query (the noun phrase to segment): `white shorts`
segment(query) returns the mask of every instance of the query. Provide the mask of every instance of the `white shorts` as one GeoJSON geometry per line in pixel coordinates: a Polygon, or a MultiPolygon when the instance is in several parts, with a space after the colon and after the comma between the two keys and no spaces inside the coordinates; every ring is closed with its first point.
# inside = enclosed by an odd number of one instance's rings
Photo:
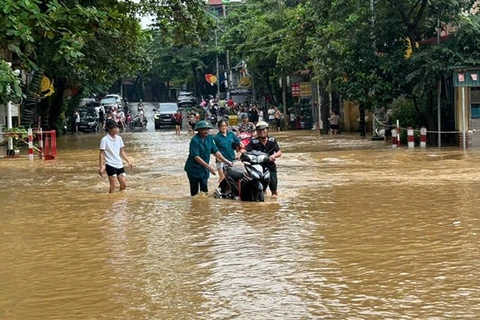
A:
{"type": "Polygon", "coordinates": [[[224,166],[224,162],[216,162],[216,166],[217,170],[221,170],[224,166]]]}

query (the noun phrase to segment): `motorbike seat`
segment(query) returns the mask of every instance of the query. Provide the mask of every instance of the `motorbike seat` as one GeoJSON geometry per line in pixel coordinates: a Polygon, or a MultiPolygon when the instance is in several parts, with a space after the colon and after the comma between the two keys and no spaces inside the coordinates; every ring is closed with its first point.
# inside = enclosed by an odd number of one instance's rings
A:
{"type": "Polygon", "coordinates": [[[233,167],[228,167],[227,170],[228,175],[235,180],[238,180],[242,178],[243,176],[244,171],[243,168],[233,167]]]}

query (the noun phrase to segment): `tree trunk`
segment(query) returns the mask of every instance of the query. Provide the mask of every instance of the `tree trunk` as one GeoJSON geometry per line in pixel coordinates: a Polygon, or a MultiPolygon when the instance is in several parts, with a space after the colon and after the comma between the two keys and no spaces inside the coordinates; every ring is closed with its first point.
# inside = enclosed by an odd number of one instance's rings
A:
{"type": "Polygon", "coordinates": [[[321,94],[321,119],[323,126],[322,130],[321,128],[321,133],[324,134],[328,134],[329,130],[329,122],[328,120],[330,111],[329,102],[329,95],[327,91],[326,92],[325,87],[322,87],[321,94]]]}
{"type": "Polygon", "coordinates": [[[197,73],[195,68],[192,64],[191,69],[193,77],[192,85],[193,83],[192,92],[193,92],[195,97],[196,97],[200,96],[198,95],[197,78],[197,73]]]}
{"type": "Polygon", "coordinates": [[[365,113],[365,108],[364,104],[360,103],[359,106],[359,115],[360,119],[359,124],[359,128],[360,136],[363,138],[367,137],[366,136],[366,132],[365,113]]]}
{"type": "MultiPolygon", "coordinates": [[[[427,126],[427,130],[433,130],[437,127],[435,114],[434,109],[434,107],[433,90],[429,90],[427,93],[427,109],[426,116],[427,126]]],[[[428,138],[428,142],[433,143],[438,144],[437,133],[435,133],[429,132],[427,136],[428,138]]]]}
{"type": "Polygon", "coordinates": [[[58,132],[62,127],[58,128],[58,122],[60,115],[62,111],[62,107],[63,99],[65,88],[66,83],[64,79],[56,79],[55,84],[56,84],[55,88],[56,90],[54,98],[50,106],[48,114],[48,121],[49,125],[52,130],[56,130],[58,132]]]}
{"type": "Polygon", "coordinates": [[[287,129],[288,131],[289,123],[289,118],[287,115],[287,111],[288,107],[287,106],[287,85],[286,80],[287,82],[286,76],[282,76],[281,83],[282,81],[282,98],[283,112],[282,110],[283,116],[283,122],[286,130],[287,129]]]}
{"type": "Polygon", "coordinates": [[[268,94],[271,98],[272,99],[274,104],[277,105],[277,101],[278,102],[275,95],[274,94],[273,89],[269,80],[270,78],[270,74],[268,71],[263,74],[260,74],[260,78],[264,84],[265,87],[268,94]]]}

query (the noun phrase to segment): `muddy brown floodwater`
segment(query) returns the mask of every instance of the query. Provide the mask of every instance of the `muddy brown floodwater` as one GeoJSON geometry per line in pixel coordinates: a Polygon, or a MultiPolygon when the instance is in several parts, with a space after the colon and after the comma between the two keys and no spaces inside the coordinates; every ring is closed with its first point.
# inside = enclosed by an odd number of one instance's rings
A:
{"type": "MultiPolygon", "coordinates": [[[[103,134],[66,135],[58,138],[58,158],[53,161],[0,159],[0,319],[358,319],[480,319],[480,196],[480,152],[468,151],[466,155],[458,149],[392,150],[377,142],[346,136],[320,136],[314,131],[272,132],[281,145],[284,155],[278,162],[280,197],[267,196],[265,203],[244,203],[207,197],[190,198],[187,178],[183,170],[190,137],[185,133],[178,137],[170,130],[154,132],[152,123],[148,131],[122,133],[127,151],[136,163],[136,168],[127,171],[128,190],[122,193],[108,194],[108,181],[97,175],[99,141],[103,134]]],[[[210,191],[214,190],[217,177],[209,180],[210,191]]]]}

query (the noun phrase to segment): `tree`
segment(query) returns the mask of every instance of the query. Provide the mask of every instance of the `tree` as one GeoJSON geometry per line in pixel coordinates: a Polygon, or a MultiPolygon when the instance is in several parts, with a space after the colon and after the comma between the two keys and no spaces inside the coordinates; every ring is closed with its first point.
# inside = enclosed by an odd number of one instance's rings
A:
{"type": "Polygon", "coordinates": [[[153,41],[149,43],[146,51],[152,62],[151,68],[146,75],[153,81],[167,82],[176,87],[180,87],[187,84],[189,85],[191,91],[198,95],[205,92],[201,88],[201,84],[205,83],[203,76],[208,68],[214,66],[216,48],[213,43],[203,43],[202,38],[194,44],[178,44],[171,38],[164,38],[161,33],[154,31],[153,41]]]}
{"type": "Polygon", "coordinates": [[[11,101],[17,103],[23,98],[22,90],[20,84],[20,80],[18,76],[12,69],[8,63],[0,59],[0,104],[5,104],[11,101]]]}
{"type": "MultiPolygon", "coordinates": [[[[50,99],[44,99],[42,103],[42,114],[48,117],[51,126],[55,126],[61,112],[65,89],[74,87],[91,90],[104,88],[120,77],[133,74],[143,68],[148,70],[148,65],[143,48],[148,35],[140,30],[136,14],[153,10],[157,15],[157,25],[161,28],[167,26],[175,30],[176,34],[192,26],[192,21],[202,21],[199,0],[172,0],[166,1],[145,0],[138,4],[130,1],[104,0],[97,1],[87,0],[67,0],[62,2],[41,0],[0,0],[0,22],[0,43],[8,43],[8,48],[17,55],[23,68],[47,74],[54,81],[56,94],[50,99]]],[[[196,31],[201,31],[204,23],[198,22],[189,34],[193,36],[196,31]]]]}
{"type": "Polygon", "coordinates": [[[241,5],[232,8],[226,23],[227,29],[224,34],[222,41],[227,49],[231,50],[237,58],[247,61],[250,70],[253,74],[256,90],[261,94],[271,98],[276,102],[285,100],[286,86],[282,88],[278,85],[279,79],[283,78],[282,84],[286,84],[285,77],[294,71],[306,67],[309,61],[308,48],[306,37],[311,27],[312,20],[304,20],[306,9],[296,1],[281,2],[274,0],[261,1],[257,0],[248,1],[248,6],[241,5]]]}
{"type": "Polygon", "coordinates": [[[411,59],[405,59],[404,55],[408,38],[412,44],[435,36],[435,27],[438,21],[455,25],[465,12],[471,8],[472,1],[419,1],[398,0],[390,2],[375,2],[375,8],[366,3],[357,1],[342,3],[318,1],[310,1],[308,5],[312,7],[317,21],[316,29],[318,37],[311,54],[315,62],[315,69],[321,78],[332,83],[331,90],[338,90],[344,98],[360,102],[360,111],[366,108],[373,108],[389,102],[402,94],[416,99],[426,94],[428,104],[426,117],[429,128],[434,128],[434,112],[432,95],[435,91],[437,82],[449,74],[448,64],[456,54],[445,52],[447,43],[442,43],[434,48],[412,46],[413,52],[411,59]]]}

